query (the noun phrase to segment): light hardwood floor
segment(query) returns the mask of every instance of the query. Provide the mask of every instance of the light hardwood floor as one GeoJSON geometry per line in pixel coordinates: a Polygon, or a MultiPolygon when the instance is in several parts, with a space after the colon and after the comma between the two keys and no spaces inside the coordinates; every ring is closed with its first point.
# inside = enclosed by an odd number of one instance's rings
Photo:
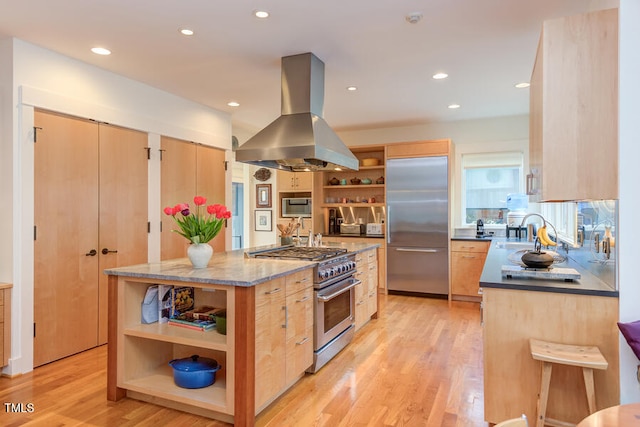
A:
{"type": "MultiPolygon", "coordinates": [[[[450,309],[447,301],[403,296],[381,296],[380,317],[369,322],[356,336],[355,341],[315,375],[307,375],[290,390],[259,415],[255,423],[260,427],[305,426],[451,426],[486,426],[483,419],[482,333],[478,303],[454,302],[450,309]]],[[[0,378],[0,425],[5,426],[195,426],[228,426],[223,423],[129,399],[113,403],[106,400],[106,345],[38,368],[32,372],[13,379],[0,378]],[[7,404],[15,411],[21,403],[25,412],[11,412],[7,404]]]]}

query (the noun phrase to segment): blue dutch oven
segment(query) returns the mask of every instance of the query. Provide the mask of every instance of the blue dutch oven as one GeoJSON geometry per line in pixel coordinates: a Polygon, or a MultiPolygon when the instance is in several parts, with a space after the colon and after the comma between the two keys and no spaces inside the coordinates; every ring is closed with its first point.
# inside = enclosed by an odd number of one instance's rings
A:
{"type": "Polygon", "coordinates": [[[197,354],[187,358],[170,360],[169,365],[173,367],[174,381],[177,386],[190,389],[201,388],[214,384],[216,373],[221,367],[216,360],[208,358],[200,357],[197,354]]]}

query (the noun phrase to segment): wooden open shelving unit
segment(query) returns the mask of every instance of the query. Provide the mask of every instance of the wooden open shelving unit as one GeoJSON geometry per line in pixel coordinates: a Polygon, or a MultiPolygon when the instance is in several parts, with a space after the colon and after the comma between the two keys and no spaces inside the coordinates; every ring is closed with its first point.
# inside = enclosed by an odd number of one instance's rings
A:
{"type": "Polygon", "coordinates": [[[234,382],[235,356],[234,326],[235,322],[235,287],[200,283],[157,281],[143,278],[119,277],[117,281],[117,303],[119,310],[117,317],[117,357],[116,384],[128,396],[153,403],[159,399],[168,406],[221,419],[232,420],[234,415],[235,386],[234,382]],[[141,303],[148,287],[157,284],[164,284],[194,287],[196,304],[227,308],[227,335],[219,334],[216,330],[198,331],[158,322],[149,324],[141,324],[141,303]],[[168,364],[171,360],[195,355],[215,359],[223,368],[216,373],[216,380],[213,385],[200,389],[187,389],[176,386],[173,377],[173,370],[168,364]]]}

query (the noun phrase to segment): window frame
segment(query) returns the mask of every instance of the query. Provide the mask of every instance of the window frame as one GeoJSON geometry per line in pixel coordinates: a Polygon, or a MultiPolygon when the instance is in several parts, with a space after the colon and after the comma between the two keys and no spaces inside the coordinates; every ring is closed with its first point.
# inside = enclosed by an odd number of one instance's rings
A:
{"type": "MultiPolygon", "coordinates": [[[[485,155],[491,155],[502,154],[506,152],[517,153],[522,156],[522,172],[520,178],[520,188],[524,191],[525,177],[529,167],[529,154],[528,139],[514,140],[495,142],[461,144],[455,145],[455,178],[453,184],[453,198],[452,220],[454,227],[464,229],[475,228],[476,223],[466,223],[466,188],[464,170],[463,156],[472,154],[485,155]]],[[[501,224],[485,224],[485,230],[489,229],[502,230],[505,226],[501,224]]]]}

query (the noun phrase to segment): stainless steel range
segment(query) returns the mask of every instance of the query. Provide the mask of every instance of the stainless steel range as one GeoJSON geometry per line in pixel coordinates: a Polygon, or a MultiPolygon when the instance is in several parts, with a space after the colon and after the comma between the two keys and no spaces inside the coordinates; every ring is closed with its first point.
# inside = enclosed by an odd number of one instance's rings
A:
{"type": "Polygon", "coordinates": [[[353,339],[354,333],[355,298],[354,287],[360,283],[353,275],[356,270],[355,255],[342,248],[316,247],[301,247],[289,246],[250,254],[249,256],[261,258],[319,261],[314,268],[314,318],[314,363],[306,372],[315,373],[349,343],[353,339]]]}

